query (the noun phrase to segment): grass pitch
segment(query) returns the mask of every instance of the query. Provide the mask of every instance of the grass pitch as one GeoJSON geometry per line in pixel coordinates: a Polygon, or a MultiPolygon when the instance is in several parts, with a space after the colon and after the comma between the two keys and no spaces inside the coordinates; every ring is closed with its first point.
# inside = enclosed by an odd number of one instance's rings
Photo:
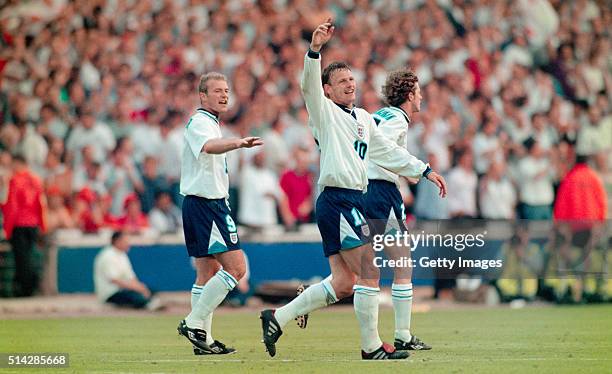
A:
{"type": "MultiPolygon", "coordinates": [[[[612,372],[612,305],[599,306],[555,307],[529,308],[519,310],[501,309],[445,310],[413,315],[413,331],[435,348],[428,352],[414,352],[408,360],[368,362],[360,361],[357,322],[351,309],[321,311],[312,314],[307,331],[300,330],[294,325],[288,325],[277,346],[277,356],[271,360],[260,341],[260,325],[257,311],[217,312],[214,319],[213,336],[238,349],[239,353],[228,356],[194,356],[186,340],[176,335],[176,325],[183,316],[150,315],[124,317],[9,320],[0,321],[0,352],[68,352],[70,356],[70,369],[14,369],[14,373],[37,372],[207,372],[215,373],[286,372],[356,373],[360,372],[461,373],[548,372],[553,373],[612,372]]],[[[392,342],[393,315],[391,310],[382,310],[380,317],[380,329],[383,340],[392,342]]]]}

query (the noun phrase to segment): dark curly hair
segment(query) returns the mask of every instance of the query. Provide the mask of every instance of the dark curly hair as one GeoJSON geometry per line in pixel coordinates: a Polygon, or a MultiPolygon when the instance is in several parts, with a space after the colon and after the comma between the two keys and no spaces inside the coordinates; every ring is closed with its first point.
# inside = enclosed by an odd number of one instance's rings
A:
{"type": "Polygon", "coordinates": [[[399,70],[394,71],[389,74],[383,87],[382,88],[382,95],[389,106],[400,107],[408,98],[409,93],[415,94],[416,90],[416,85],[418,82],[418,78],[412,70],[404,68],[399,70]]]}
{"type": "Polygon", "coordinates": [[[336,61],[331,63],[326,67],[325,67],[322,73],[322,83],[323,85],[328,84],[330,84],[331,76],[335,71],[342,70],[351,70],[349,65],[347,63],[343,62],[336,61]]]}

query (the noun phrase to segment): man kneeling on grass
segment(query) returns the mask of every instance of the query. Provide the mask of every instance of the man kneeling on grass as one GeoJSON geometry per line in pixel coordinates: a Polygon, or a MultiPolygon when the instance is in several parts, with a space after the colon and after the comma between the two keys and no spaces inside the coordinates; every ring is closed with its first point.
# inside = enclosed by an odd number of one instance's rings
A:
{"type": "Polygon", "coordinates": [[[94,263],[94,281],[96,294],[101,301],[122,307],[129,307],[138,309],[145,308],[151,310],[159,310],[163,307],[158,298],[154,297],[148,287],[137,279],[127,253],[130,247],[128,237],[123,231],[118,231],[113,233],[111,240],[111,245],[104,248],[97,254],[94,263]]]}

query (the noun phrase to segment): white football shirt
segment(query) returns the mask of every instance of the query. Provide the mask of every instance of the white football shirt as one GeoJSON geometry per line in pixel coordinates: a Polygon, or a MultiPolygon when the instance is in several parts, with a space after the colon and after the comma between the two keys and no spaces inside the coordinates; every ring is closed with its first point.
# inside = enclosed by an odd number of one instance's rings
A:
{"type": "Polygon", "coordinates": [[[348,111],[333,102],[324,95],[321,79],[321,58],[310,58],[307,53],[305,57],[304,68],[301,84],[301,88],[309,115],[309,125],[321,151],[320,160],[320,177],[318,182],[322,187],[331,186],[364,191],[368,185],[367,166],[369,160],[384,168],[401,175],[414,178],[420,178],[428,166],[410,154],[406,149],[387,139],[377,127],[372,117],[365,109],[357,108],[348,111]]]}
{"type": "MultiPolygon", "coordinates": [[[[389,106],[380,109],[372,115],[379,129],[385,137],[404,149],[407,149],[408,140],[407,139],[407,132],[410,121],[406,112],[400,108],[389,106]]],[[[399,186],[399,176],[396,174],[378,165],[371,159],[368,166],[368,179],[383,180],[392,182],[399,186]]]]}
{"type": "Polygon", "coordinates": [[[190,119],[184,131],[184,138],[185,146],[182,154],[180,188],[180,194],[185,195],[192,195],[212,199],[228,198],[229,194],[229,186],[228,173],[225,153],[219,154],[209,154],[201,150],[206,142],[213,139],[222,138],[218,118],[200,107],[190,119]]]}

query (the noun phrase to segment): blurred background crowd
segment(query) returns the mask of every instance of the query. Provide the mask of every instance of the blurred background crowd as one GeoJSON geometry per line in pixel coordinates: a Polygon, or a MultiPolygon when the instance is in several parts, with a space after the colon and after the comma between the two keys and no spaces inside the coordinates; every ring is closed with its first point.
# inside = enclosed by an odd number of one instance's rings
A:
{"type": "MultiPolygon", "coordinates": [[[[135,234],[147,231],[174,232],[181,226],[179,183],[183,128],[199,104],[196,87],[201,73],[218,70],[228,76],[231,89],[230,110],[222,119],[225,136],[261,135],[266,143],[262,149],[229,153],[231,204],[240,224],[255,228],[280,223],[289,229],[302,222],[312,222],[319,154],[307,126],[307,115],[298,85],[309,37],[317,24],[332,16],[337,33],[323,52],[323,64],[336,60],[347,60],[358,82],[358,105],[372,112],[382,106],[380,89],[389,70],[409,66],[417,73],[424,97],[423,110],[411,119],[408,151],[429,162],[448,179],[449,198],[441,200],[428,182],[402,188],[407,206],[416,218],[437,219],[461,217],[551,219],[558,187],[581,155],[605,189],[604,200],[612,196],[612,117],[610,101],[612,62],[610,30],[612,11],[605,1],[518,0],[514,1],[480,0],[239,0],[217,1],[200,0],[154,1],[118,0],[34,0],[8,2],[0,12],[0,174],[7,205],[23,196],[6,196],[9,184],[23,172],[14,172],[14,163],[40,179],[40,191],[48,199],[46,231],[72,227],[91,234],[103,228],[122,229],[135,234]]],[[[598,202],[592,215],[606,217],[606,208],[598,202]]]]}

